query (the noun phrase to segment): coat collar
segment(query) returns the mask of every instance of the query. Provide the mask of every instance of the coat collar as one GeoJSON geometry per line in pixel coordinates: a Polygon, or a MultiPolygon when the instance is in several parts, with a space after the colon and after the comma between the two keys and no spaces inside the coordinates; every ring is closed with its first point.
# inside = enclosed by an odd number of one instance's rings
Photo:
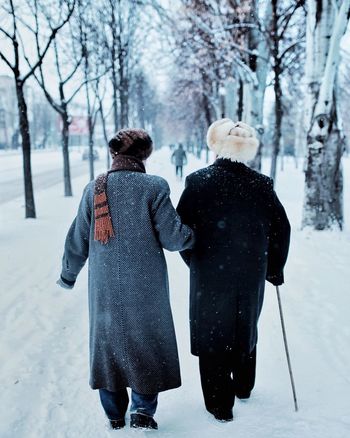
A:
{"type": "Polygon", "coordinates": [[[245,172],[249,169],[244,163],[236,161],[231,161],[230,159],[222,158],[217,158],[215,162],[214,161],[213,166],[237,173],[241,173],[245,172]]]}

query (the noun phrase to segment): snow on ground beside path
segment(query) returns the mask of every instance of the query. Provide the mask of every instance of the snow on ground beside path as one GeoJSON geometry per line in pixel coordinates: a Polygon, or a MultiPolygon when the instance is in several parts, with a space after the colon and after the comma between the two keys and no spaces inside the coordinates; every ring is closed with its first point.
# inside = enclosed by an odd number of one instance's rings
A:
{"type": "MultiPolygon", "coordinates": [[[[344,233],[300,231],[303,179],[301,171],[295,169],[293,163],[287,161],[285,172],[278,175],[277,191],[291,219],[293,230],[290,257],[286,271],[286,283],[281,289],[289,343],[300,407],[299,413],[294,413],[274,288],[267,284],[265,303],[260,322],[256,387],[249,402],[236,401],[233,423],[219,424],[204,409],[200,388],[197,359],[189,354],[188,295],[188,272],[178,254],[167,253],[173,309],[182,370],[183,387],[160,394],[158,411],[156,416],[160,429],[153,432],[132,431],[128,428],[120,431],[109,431],[97,394],[88,387],[88,339],[87,272],[84,268],[73,291],[67,291],[54,286],[59,272],[65,234],[74,216],[87,176],[74,179],[75,198],[63,198],[60,184],[41,191],[36,196],[38,220],[23,220],[22,199],[13,200],[1,206],[0,229],[1,302],[0,315],[2,326],[0,337],[1,365],[0,438],[84,437],[89,438],[144,436],[157,436],[161,438],[295,438],[346,438],[350,430],[349,375],[350,351],[349,298],[350,214],[348,201],[346,215],[348,228],[344,233]]],[[[184,185],[176,179],[169,162],[170,152],[165,149],[154,153],[147,171],[165,176],[170,184],[175,205],[184,185]]],[[[346,200],[350,199],[350,161],[345,161],[346,200]]],[[[187,173],[205,164],[190,156],[187,173]]]]}

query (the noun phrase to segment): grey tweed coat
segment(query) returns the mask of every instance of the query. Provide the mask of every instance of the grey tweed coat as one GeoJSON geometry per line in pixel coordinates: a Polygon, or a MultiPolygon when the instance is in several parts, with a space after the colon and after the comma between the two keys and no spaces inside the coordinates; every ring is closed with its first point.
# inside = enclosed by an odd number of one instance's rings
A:
{"type": "Polygon", "coordinates": [[[93,196],[94,192],[94,182],[89,183],[84,191],[77,215],[70,228],[66,239],[63,260],[62,277],[73,282],[89,257],[89,306],[90,328],[90,384],[93,389],[103,388],[113,391],[127,386],[142,394],[151,394],[181,386],[177,347],[169,296],[167,269],[163,248],[172,251],[186,250],[194,246],[192,229],[182,223],[169,198],[170,191],[167,183],[163,178],[142,173],[122,170],[111,173],[108,178],[107,195],[115,235],[106,245],[94,240],[93,196]]]}

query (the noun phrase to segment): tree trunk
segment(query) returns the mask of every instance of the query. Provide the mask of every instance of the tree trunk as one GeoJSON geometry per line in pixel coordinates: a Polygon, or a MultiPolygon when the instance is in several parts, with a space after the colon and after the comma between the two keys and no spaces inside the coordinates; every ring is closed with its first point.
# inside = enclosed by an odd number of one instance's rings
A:
{"type": "Polygon", "coordinates": [[[243,114],[243,82],[240,78],[239,82],[238,93],[238,100],[237,113],[237,117],[238,121],[242,120],[243,114]]]}
{"type": "Polygon", "coordinates": [[[227,93],[225,97],[225,112],[227,117],[233,119],[231,120],[236,120],[237,114],[237,103],[238,91],[237,87],[238,85],[237,80],[232,78],[226,81],[225,86],[227,93]]]}
{"type": "Polygon", "coordinates": [[[341,163],[341,159],[344,149],[344,142],[339,130],[335,127],[331,132],[321,147],[317,148],[308,143],[307,169],[305,175],[305,196],[303,216],[303,226],[311,226],[317,230],[322,230],[331,228],[336,223],[341,230],[343,227],[343,179],[341,163]]]}
{"type": "Polygon", "coordinates": [[[23,163],[24,186],[25,198],[25,218],[36,218],[36,213],[32,180],[31,163],[31,146],[28,116],[27,107],[24,95],[23,84],[20,80],[16,80],[16,86],[17,102],[19,118],[20,131],[22,139],[23,163]]]}
{"type": "Polygon", "coordinates": [[[128,81],[124,76],[124,72],[121,72],[120,89],[120,124],[122,129],[123,129],[127,128],[129,123],[128,104],[128,81]]]}
{"type": "MultiPolygon", "coordinates": [[[[208,98],[204,93],[203,95],[203,105],[204,113],[206,124],[206,130],[208,129],[212,122],[212,120],[210,108],[210,104],[208,98]]],[[[209,149],[207,144],[205,140],[206,163],[208,164],[209,162],[209,149]]]]}
{"type": "Polygon", "coordinates": [[[255,102],[253,104],[253,92],[254,86],[252,82],[252,80],[242,82],[242,115],[241,120],[246,123],[250,125],[252,125],[253,122],[252,117],[253,106],[255,102]]]}
{"type": "MultiPolygon", "coordinates": [[[[248,123],[256,129],[259,142],[259,146],[258,151],[254,159],[249,162],[250,167],[258,171],[261,171],[261,164],[263,147],[264,145],[263,141],[264,129],[263,122],[264,112],[263,114],[267,76],[269,69],[269,60],[270,56],[267,39],[261,36],[261,31],[256,28],[252,28],[249,34],[249,49],[258,53],[260,56],[250,56],[249,61],[250,70],[255,73],[256,80],[254,84],[252,84],[251,95],[252,104],[250,105],[251,109],[251,112],[248,123]]],[[[253,24],[259,25],[259,7],[260,3],[258,0],[254,0],[252,8],[253,8],[253,24]]],[[[268,28],[270,23],[272,11],[271,2],[268,2],[266,8],[264,16],[264,22],[265,28],[268,28]]]]}
{"type": "MultiPolygon", "coordinates": [[[[118,131],[119,127],[118,101],[118,84],[116,67],[117,55],[116,51],[118,42],[117,32],[117,28],[115,12],[113,1],[110,1],[110,15],[111,17],[110,28],[112,36],[111,57],[111,64],[112,68],[111,73],[112,91],[113,113],[114,127],[115,133],[118,131]]],[[[109,152],[108,154],[108,161],[109,159],[109,152]]]]}
{"type": "Polygon", "coordinates": [[[259,141],[258,151],[257,151],[256,155],[253,160],[252,160],[248,163],[251,168],[259,172],[261,172],[262,162],[262,155],[264,146],[264,142],[263,138],[264,134],[264,129],[262,125],[261,125],[257,127],[256,131],[257,137],[259,141]]]}
{"type": "Polygon", "coordinates": [[[71,178],[70,169],[69,146],[69,119],[68,114],[66,110],[61,114],[62,123],[61,138],[62,145],[63,163],[64,188],[64,197],[70,197],[73,195],[72,192],[71,178]]]}
{"type": "Polygon", "coordinates": [[[307,101],[307,118],[309,125],[307,140],[308,153],[307,158],[307,168],[305,174],[305,193],[302,226],[310,226],[317,230],[331,229],[335,224],[338,228],[343,229],[343,180],[341,162],[345,143],[338,119],[336,95],[337,89],[337,76],[341,38],[346,30],[349,18],[350,0],[344,0],[340,4],[332,0],[325,0],[321,2],[314,0],[309,0],[309,10],[307,26],[307,82],[308,86],[307,101]]]}
{"type": "Polygon", "coordinates": [[[280,146],[282,131],[283,105],[282,107],[282,93],[280,79],[280,69],[278,64],[274,69],[275,71],[274,85],[275,103],[275,121],[274,125],[273,146],[272,150],[271,165],[270,176],[275,182],[276,178],[277,160],[280,150],[280,146]]]}
{"type": "Polygon", "coordinates": [[[118,46],[119,76],[119,86],[120,108],[120,126],[122,130],[128,127],[129,120],[128,119],[128,100],[129,86],[127,74],[127,61],[126,57],[128,56],[127,51],[125,47],[122,42],[121,34],[123,33],[123,29],[122,18],[119,10],[119,26],[120,34],[117,36],[118,46]]]}
{"type": "Polygon", "coordinates": [[[85,80],[85,88],[87,107],[88,134],[88,138],[89,160],[89,169],[90,181],[94,180],[94,148],[93,129],[94,131],[92,116],[91,102],[90,101],[89,84],[88,80],[89,74],[89,68],[88,59],[86,55],[85,60],[84,72],[85,80]]]}
{"type": "Polygon", "coordinates": [[[106,127],[106,123],[104,115],[104,112],[102,104],[102,101],[99,97],[99,111],[101,119],[102,126],[104,139],[105,140],[106,150],[106,158],[107,170],[111,169],[110,168],[110,153],[109,149],[107,132],[106,127]]]}
{"type": "Polygon", "coordinates": [[[281,132],[283,112],[282,101],[282,92],[280,79],[281,71],[281,61],[279,57],[279,46],[278,23],[279,18],[277,10],[277,0],[272,0],[272,29],[273,41],[272,54],[273,60],[274,82],[275,108],[274,130],[271,161],[270,177],[275,181],[276,177],[277,160],[280,149],[281,132]]]}
{"type": "Polygon", "coordinates": [[[112,84],[112,88],[113,116],[115,134],[118,131],[119,127],[119,122],[118,101],[117,90],[118,92],[118,87],[115,68],[114,62],[115,62],[113,59],[112,70],[112,76],[111,80],[112,84]]]}
{"type": "Polygon", "coordinates": [[[88,114],[88,128],[89,132],[88,136],[89,146],[89,167],[90,181],[94,180],[94,146],[93,131],[94,131],[93,127],[93,123],[91,114],[88,114]]]}

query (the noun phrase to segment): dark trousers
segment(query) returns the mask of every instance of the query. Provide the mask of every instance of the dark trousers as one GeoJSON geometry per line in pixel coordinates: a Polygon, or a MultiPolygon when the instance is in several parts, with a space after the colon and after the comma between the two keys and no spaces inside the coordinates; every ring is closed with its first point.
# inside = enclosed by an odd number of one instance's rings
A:
{"type": "MultiPolygon", "coordinates": [[[[109,420],[118,420],[124,418],[128,407],[129,401],[128,393],[126,387],[115,392],[112,392],[105,389],[100,389],[99,391],[101,403],[109,420]]],[[[132,390],[131,395],[132,402],[130,410],[131,413],[140,413],[151,416],[153,417],[156,411],[158,399],[158,394],[144,395],[146,394],[140,394],[132,390]]]]}
{"type": "Polygon", "coordinates": [[[183,166],[180,165],[176,165],[176,176],[180,176],[181,179],[183,176],[183,166]]]}
{"type": "Polygon", "coordinates": [[[255,383],[256,355],[256,346],[250,354],[232,353],[199,355],[199,363],[202,389],[206,407],[208,410],[219,409],[232,409],[235,399],[235,394],[239,397],[249,396],[250,392],[253,388],[255,383]]]}

